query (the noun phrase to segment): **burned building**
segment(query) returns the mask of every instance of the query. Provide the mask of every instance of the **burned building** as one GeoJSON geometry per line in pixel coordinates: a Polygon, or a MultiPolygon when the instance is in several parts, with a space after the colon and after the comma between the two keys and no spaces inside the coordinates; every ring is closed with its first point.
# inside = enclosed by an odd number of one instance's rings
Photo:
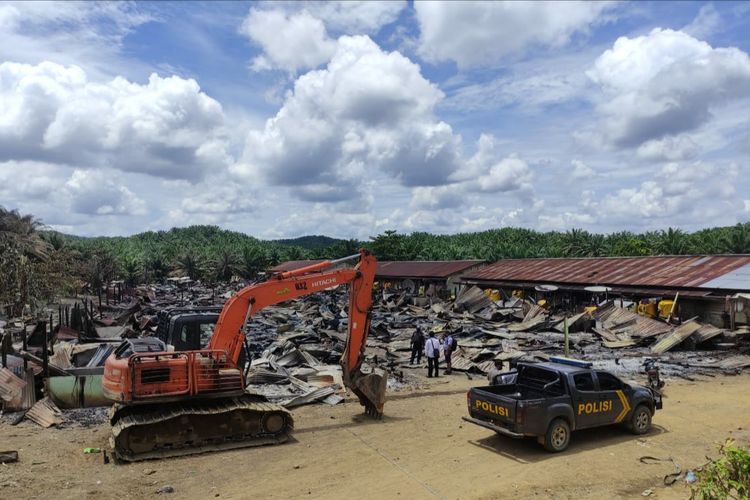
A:
{"type": "Polygon", "coordinates": [[[504,295],[523,292],[524,296],[538,298],[543,294],[571,308],[581,307],[603,299],[615,297],[641,304],[652,307],[642,307],[642,312],[659,314],[658,303],[677,300],[676,312],[682,320],[695,317],[725,329],[748,323],[748,308],[740,297],[750,291],[750,255],[692,255],[682,256],[510,259],[502,260],[465,274],[462,279],[463,283],[502,291],[504,295]]]}
{"type": "Polygon", "coordinates": [[[425,294],[445,297],[457,294],[460,287],[460,279],[463,274],[480,268],[486,262],[481,260],[456,260],[452,261],[384,261],[378,262],[376,278],[384,287],[391,287],[397,289],[405,289],[416,294],[425,294]]]}
{"type": "MultiPolygon", "coordinates": [[[[455,260],[451,261],[379,261],[376,276],[379,285],[385,288],[408,291],[415,294],[431,294],[447,297],[458,292],[460,285],[459,280],[463,274],[480,268],[486,262],[481,260],[455,260]]],[[[282,263],[269,269],[270,273],[289,271],[321,262],[323,260],[295,260],[282,263]]]]}

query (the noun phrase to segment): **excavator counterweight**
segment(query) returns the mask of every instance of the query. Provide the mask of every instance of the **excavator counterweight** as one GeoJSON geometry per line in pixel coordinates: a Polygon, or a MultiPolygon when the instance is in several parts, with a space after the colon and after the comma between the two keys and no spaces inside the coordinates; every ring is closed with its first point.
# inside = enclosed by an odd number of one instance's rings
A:
{"type": "Polygon", "coordinates": [[[220,314],[208,345],[204,350],[170,351],[162,341],[151,338],[127,340],[106,360],[103,384],[104,395],[115,402],[110,415],[113,433],[110,439],[115,457],[120,460],[130,461],[284,442],[293,427],[292,415],[284,408],[267,402],[262,396],[246,394],[242,368],[238,364],[245,338],[243,328],[249,317],[268,306],[341,285],[349,285],[349,316],[347,342],[341,361],[344,384],[357,395],[367,414],[380,417],[383,411],[387,378],[383,372],[373,367],[365,374],[362,367],[369,328],[376,260],[367,250],[361,250],[359,254],[271,276],[268,280],[245,287],[227,301],[220,314]],[[335,268],[339,263],[358,257],[360,262],[353,268],[335,268]]]}

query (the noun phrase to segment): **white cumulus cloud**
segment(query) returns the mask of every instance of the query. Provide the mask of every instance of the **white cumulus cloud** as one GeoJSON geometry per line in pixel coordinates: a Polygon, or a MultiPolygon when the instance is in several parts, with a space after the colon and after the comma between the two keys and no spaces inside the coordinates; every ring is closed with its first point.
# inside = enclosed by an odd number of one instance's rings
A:
{"type": "Polygon", "coordinates": [[[734,217],[741,209],[735,185],[740,172],[736,164],[720,165],[696,161],[688,163],[669,163],[660,168],[651,179],[643,181],[639,186],[632,188],[624,188],[606,196],[599,205],[598,210],[606,219],[615,222],[635,216],[649,218],[652,225],[657,226],[663,221],[671,221],[674,225],[686,221],[692,224],[699,220],[702,224],[715,224],[726,225],[728,215],[734,217]]]}
{"type": "Polygon", "coordinates": [[[637,153],[639,157],[646,159],[660,161],[676,161],[694,158],[700,151],[699,145],[689,136],[685,134],[675,136],[668,136],[658,139],[653,139],[643,143],[638,148],[637,153]]]}
{"type": "Polygon", "coordinates": [[[224,117],[221,105],[201,91],[196,81],[173,76],[164,79],[153,73],[146,84],[137,84],[120,77],[104,83],[89,81],[84,70],[76,66],[64,66],[50,62],[33,65],[5,62],[0,65],[0,161],[17,160],[33,160],[87,167],[111,167],[130,172],[140,172],[167,178],[200,179],[208,169],[221,167],[230,161],[223,134],[224,117]]]}
{"type": "Polygon", "coordinates": [[[291,72],[303,69],[315,68],[329,60],[336,48],[336,42],[329,38],[324,23],[305,11],[290,14],[280,10],[268,10],[252,9],[242,25],[241,32],[262,48],[263,54],[253,59],[252,66],[254,70],[282,69],[291,72]]]}
{"type": "MultiPolygon", "coordinates": [[[[605,145],[621,148],[637,147],[652,141],[694,130],[711,120],[713,109],[728,102],[750,97],[750,56],[737,48],[715,48],[683,32],[656,28],[646,35],[633,38],[621,37],[597,59],[588,76],[602,88],[603,98],[598,108],[603,117],[602,140],[605,145]]],[[[686,140],[681,139],[668,143],[647,144],[643,151],[644,156],[685,157],[686,140]],[[665,146],[672,146],[683,152],[671,153],[664,151],[665,146]]]]}
{"type": "Polygon", "coordinates": [[[315,201],[333,201],[357,195],[355,189],[363,179],[371,178],[379,172],[385,173],[406,186],[441,185],[458,166],[460,157],[460,137],[454,134],[450,126],[434,117],[434,109],[444,94],[421,75],[419,66],[397,52],[385,52],[366,36],[343,37],[338,40],[336,53],[325,69],[312,71],[299,77],[278,113],[267,121],[264,129],[253,131],[248,135],[243,161],[231,168],[235,174],[248,179],[256,179],[258,174],[275,185],[293,186],[298,196],[315,201]]]}
{"type": "MultiPolygon", "coordinates": [[[[317,18],[322,20],[331,31],[344,34],[374,34],[382,27],[395,21],[403,9],[407,7],[407,2],[403,0],[381,1],[359,0],[350,0],[348,1],[326,1],[288,2],[287,6],[294,8],[303,8],[317,18]]],[[[270,5],[277,6],[279,2],[271,2],[270,5]]]]}
{"type": "Polygon", "coordinates": [[[261,48],[263,52],[253,59],[251,66],[256,71],[279,69],[294,73],[298,71],[317,68],[328,61],[336,51],[336,40],[329,36],[329,29],[338,34],[365,34],[378,32],[379,28],[394,21],[407,3],[402,1],[384,2],[362,1],[330,2],[265,2],[251,9],[241,26],[240,32],[261,48]]]}
{"type": "Polygon", "coordinates": [[[84,170],[76,169],[65,183],[63,189],[69,201],[73,212],[89,215],[142,215],[146,213],[146,203],[137,196],[129,189],[123,185],[113,173],[101,170],[84,170]]]}
{"type": "Polygon", "coordinates": [[[573,169],[571,174],[571,178],[575,180],[586,179],[595,176],[595,171],[583,161],[575,159],[570,162],[573,169]]]}
{"type": "Polygon", "coordinates": [[[559,47],[567,44],[576,33],[586,32],[591,25],[601,20],[605,12],[613,8],[615,4],[608,2],[567,2],[563,3],[543,1],[526,2],[508,1],[416,1],[414,5],[420,28],[418,53],[428,61],[455,61],[459,67],[466,68],[498,63],[509,54],[519,53],[532,46],[559,47]]]}
{"type": "Polygon", "coordinates": [[[419,209],[438,209],[455,208],[466,205],[470,202],[469,198],[479,194],[513,193],[525,201],[534,202],[532,182],[534,176],[527,162],[515,154],[503,155],[494,136],[483,134],[477,142],[477,151],[472,157],[462,163],[462,167],[450,176],[448,184],[437,186],[419,187],[412,189],[411,207],[419,209]]]}

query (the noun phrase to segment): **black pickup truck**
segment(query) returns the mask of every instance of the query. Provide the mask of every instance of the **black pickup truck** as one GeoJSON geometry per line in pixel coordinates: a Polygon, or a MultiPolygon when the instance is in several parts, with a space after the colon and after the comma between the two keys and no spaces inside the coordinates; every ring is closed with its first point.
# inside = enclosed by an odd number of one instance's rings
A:
{"type": "Polygon", "coordinates": [[[516,383],[472,388],[467,393],[469,417],[462,417],[467,421],[495,431],[499,434],[515,438],[534,437],[550,452],[560,452],[567,448],[572,430],[624,423],[634,434],[644,434],[649,430],[654,412],[662,407],[661,395],[649,388],[624,382],[608,372],[592,369],[590,363],[564,358],[552,358],[551,362],[533,363],[518,363],[516,383]]]}

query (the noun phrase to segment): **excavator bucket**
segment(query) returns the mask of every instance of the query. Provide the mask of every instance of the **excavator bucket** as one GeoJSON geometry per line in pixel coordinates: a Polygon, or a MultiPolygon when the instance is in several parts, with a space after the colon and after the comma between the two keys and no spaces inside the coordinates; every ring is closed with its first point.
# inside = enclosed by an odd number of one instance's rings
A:
{"type": "Polygon", "coordinates": [[[364,374],[358,370],[352,374],[350,387],[354,393],[358,396],[360,402],[365,408],[365,413],[378,418],[382,417],[385,400],[387,383],[387,377],[386,373],[378,369],[373,369],[372,373],[364,374]]]}

